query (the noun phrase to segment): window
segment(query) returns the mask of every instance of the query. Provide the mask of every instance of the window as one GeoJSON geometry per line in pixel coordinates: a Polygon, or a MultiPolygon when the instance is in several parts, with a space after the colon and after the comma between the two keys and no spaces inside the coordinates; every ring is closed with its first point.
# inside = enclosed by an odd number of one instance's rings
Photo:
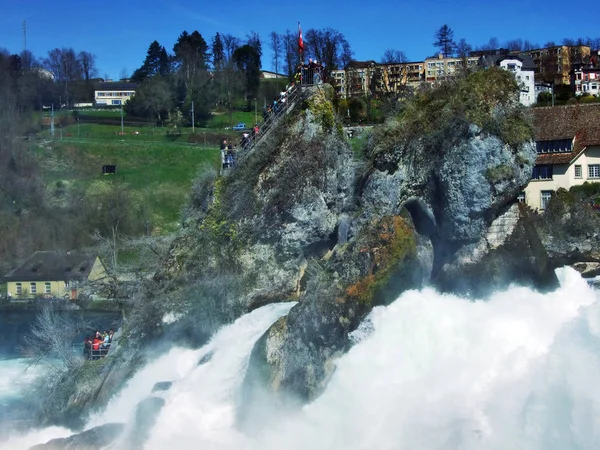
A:
{"type": "Polygon", "coordinates": [[[521,192],[517,197],[518,202],[523,203],[527,202],[526,201],[526,197],[525,192],[521,192]]]}
{"type": "Polygon", "coordinates": [[[507,64],[507,70],[512,71],[516,71],[516,64],[512,63],[508,63],[510,64],[507,64]]]}
{"type": "Polygon", "coordinates": [[[541,196],[540,209],[544,211],[547,207],[550,200],[552,196],[553,191],[541,191],[541,196]]]}
{"type": "Polygon", "coordinates": [[[21,294],[22,296],[22,283],[16,283],[16,295],[20,296],[21,294]]]}
{"type": "Polygon", "coordinates": [[[36,293],[37,295],[37,287],[35,282],[31,282],[30,285],[30,293],[35,295],[36,293]]]}
{"type": "Polygon", "coordinates": [[[582,178],[582,166],[580,165],[575,165],[574,168],[574,174],[575,178],[582,178]]]}
{"type": "Polygon", "coordinates": [[[536,149],[537,153],[555,153],[572,152],[572,140],[568,139],[564,139],[562,140],[540,141],[536,141],[536,149]]]}
{"type": "Polygon", "coordinates": [[[45,282],[45,294],[51,294],[51,283],[49,282],[45,282]]]}
{"type": "Polygon", "coordinates": [[[595,164],[593,165],[588,165],[588,178],[600,178],[600,164],[595,164]]]}
{"type": "Polygon", "coordinates": [[[532,180],[551,180],[553,176],[553,165],[538,165],[534,167],[532,175],[532,180]]]}

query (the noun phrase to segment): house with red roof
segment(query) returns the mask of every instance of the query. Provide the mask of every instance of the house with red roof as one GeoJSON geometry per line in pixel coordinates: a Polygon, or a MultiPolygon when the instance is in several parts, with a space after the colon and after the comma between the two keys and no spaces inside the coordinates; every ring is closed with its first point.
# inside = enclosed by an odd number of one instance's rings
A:
{"type": "Polygon", "coordinates": [[[569,189],[574,186],[589,182],[600,182],[600,103],[561,106],[532,108],[537,154],[532,179],[521,198],[532,208],[544,211],[553,193],[560,188],[569,189]]]}

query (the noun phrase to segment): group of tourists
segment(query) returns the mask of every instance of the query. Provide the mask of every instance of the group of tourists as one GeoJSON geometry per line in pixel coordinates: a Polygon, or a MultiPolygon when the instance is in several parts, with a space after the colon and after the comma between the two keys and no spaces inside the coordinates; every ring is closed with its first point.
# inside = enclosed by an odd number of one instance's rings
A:
{"type": "Polygon", "coordinates": [[[109,331],[100,332],[98,329],[93,336],[86,336],[84,340],[83,354],[86,359],[96,360],[107,355],[109,351],[112,341],[114,332],[111,328],[109,331]]]}
{"type": "Polygon", "coordinates": [[[295,76],[295,81],[301,84],[305,85],[320,84],[326,81],[325,78],[325,68],[322,63],[318,62],[317,60],[309,59],[309,63],[302,63],[298,65],[297,72],[295,76]]]}
{"type": "Polygon", "coordinates": [[[236,149],[232,144],[228,144],[227,139],[223,139],[220,146],[222,167],[223,170],[235,167],[235,159],[236,149]]]}

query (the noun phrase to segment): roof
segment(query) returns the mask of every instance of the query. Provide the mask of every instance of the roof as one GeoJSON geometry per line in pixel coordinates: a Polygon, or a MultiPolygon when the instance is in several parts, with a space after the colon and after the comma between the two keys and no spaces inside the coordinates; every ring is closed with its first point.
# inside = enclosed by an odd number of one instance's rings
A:
{"type": "Polygon", "coordinates": [[[79,280],[87,279],[97,258],[96,254],[51,251],[37,251],[18,267],[9,273],[4,278],[5,281],[56,281],[79,280]]]}
{"type": "Polygon", "coordinates": [[[97,84],[95,90],[107,90],[114,91],[135,90],[138,84],[129,82],[101,82],[97,84]]]}
{"type": "Polygon", "coordinates": [[[567,164],[580,155],[587,147],[600,144],[600,103],[547,107],[540,107],[532,108],[535,136],[536,141],[545,141],[569,139],[574,139],[573,151],[566,153],[551,153],[539,154],[536,160],[536,164],[567,164]]]}
{"type": "Polygon", "coordinates": [[[352,69],[369,68],[369,67],[377,65],[377,63],[373,60],[365,61],[361,61],[351,60],[346,67],[346,69],[352,69]]]}
{"type": "Polygon", "coordinates": [[[528,70],[533,71],[536,69],[536,65],[532,58],[528,55],[520,54],[492,54],[490,55],[485,55],[481,56],[480,60],[483,66],[487,67],[495,65],[499,66],[502,61],[507,60],[517,60],[521,61],[522,65],[522,70],[528,70]]]}

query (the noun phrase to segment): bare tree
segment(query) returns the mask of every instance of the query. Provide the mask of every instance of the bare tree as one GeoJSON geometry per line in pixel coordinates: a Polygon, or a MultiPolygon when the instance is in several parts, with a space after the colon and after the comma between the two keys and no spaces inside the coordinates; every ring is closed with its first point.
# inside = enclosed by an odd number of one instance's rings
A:
{"type": "Polygon", "coordinates": [[[82,364],[84,360],[81,353],[73,353],[72,344],[80,333],[90,327],[79,316],[75,318],[59,311],[55,311],[49,307],[45,307],[39,312],[34,321],[30,333],[24,337],[25,350],[33,357],[33,364],[48,363],[57,369],[62,370],[74,369],[82,364]]]}
{"type": "Polygon", "coordinates": [[[506,42],[504,45],[505,48],[510,51],[522,51],[524,46],[524,43],[522,39],[518,38],[506,42]]]}
{"type": "Polygon", "coordinates": [[[273,62],[276,78],[277,79],[280,67],[279,64],[283,55],[283,49],[284,51],[282,35],[275,32],[270,32],[270,47],[273,53],[272,62],[273,62]]]}
{"type": "Polygon", "coordinates": [[[298,36],[292,32],[288,29],[282,36],[282,44],[284,55],[284,70],[288,76],[289,79],[292,80],[296,72],[296,68],[300,62],[300,56],[298,50],[298,36]]]}
{"type": "Polygon", "coordinates": [[[61,104],[64,103],[68,107],[72,105],[74,97],[74,83],[83,79],[83,70],[81,62],[72,48],[56,48],[48,52],[48,56],[44,61],[44,67],[53,74],[55,82],[61,86],[60,96],[59,100],[61,104]]]}
{"type": "Polygon", "coordinates": [[[96,67],[96,56],[86,51],[82,51],[78,53],[78,58],[82,73],[83,80],[87,82],[93,78],[97,77],[98,71],[96,67]]]}
{"type": "Polygon", "coordinates": [[[331,28],[327,28],[322,30],[310,29],[304,34],[305,53],[310,57],[317,60],[325,66],[327,71],[333,70],[346,67],[350,63],[353,53],[349,44],[344,35],[340,32],[331,28]]]}
{"type": "Polygon", "coordinates": [[[228,34],[224,34],[221,36],[223,44],[223,49],[224,57],[226,62],[230,62],[232,59],[234,51],[241,45],[240,39],[232,35],[228,34]]]}
{"type": "Polygon", "coordinates": [[[407,59],[405,54],[403,51],[394,49],[387,49],[384,53],[381,59],[381,64],[399,64],[407,62],[407,59]]]}
{"type": "Polygon", "coordinates": [[[470,44],[468,44],[464,38],[463,39],[462,37],[456,45],[456,53],[459,58],[463,58],[463,59],[467,58],[472,50],[472,48],[470,44]]]}

